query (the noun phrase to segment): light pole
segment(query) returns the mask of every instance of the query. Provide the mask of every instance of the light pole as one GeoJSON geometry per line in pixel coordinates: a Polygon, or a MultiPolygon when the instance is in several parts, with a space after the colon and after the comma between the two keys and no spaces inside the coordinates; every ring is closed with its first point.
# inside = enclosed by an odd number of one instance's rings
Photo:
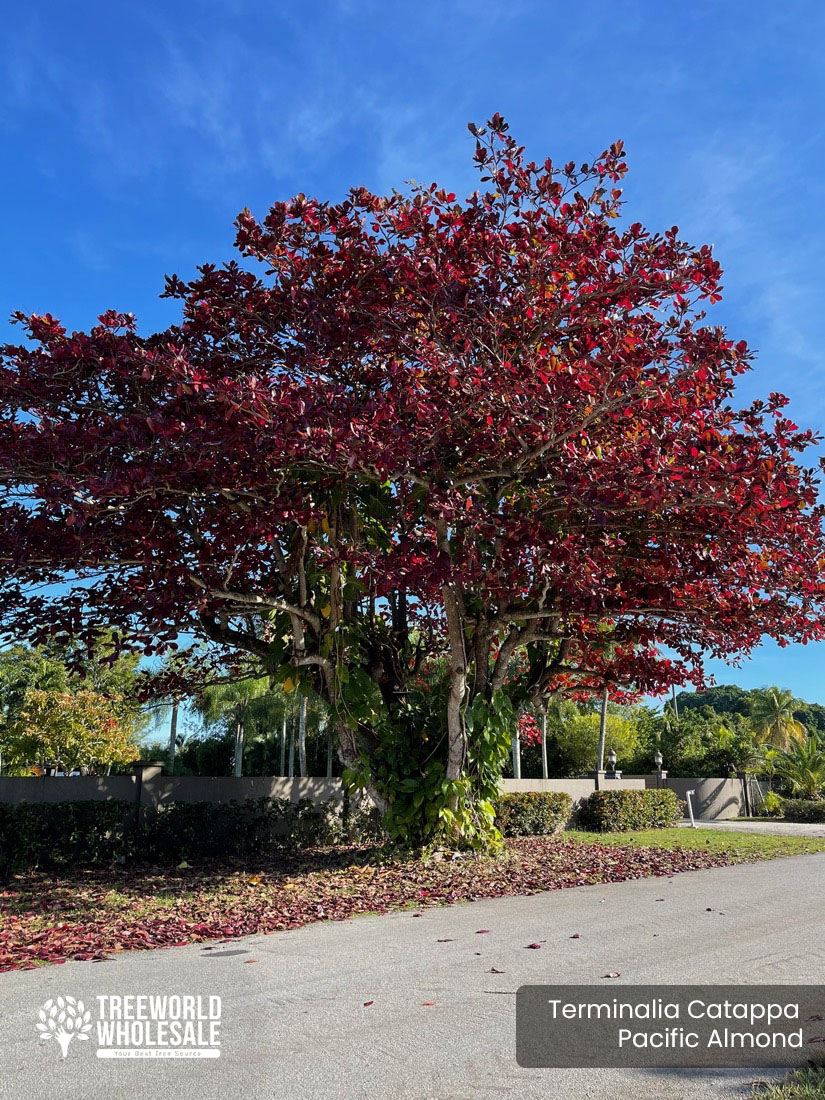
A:
{"type": "Polygon", "coordinates": [[[621,779],[621,772],[616,770],[617,756],[615,749],[611,748],[607,756],[608,768],[605,777],[609,779],[621,779]]]}

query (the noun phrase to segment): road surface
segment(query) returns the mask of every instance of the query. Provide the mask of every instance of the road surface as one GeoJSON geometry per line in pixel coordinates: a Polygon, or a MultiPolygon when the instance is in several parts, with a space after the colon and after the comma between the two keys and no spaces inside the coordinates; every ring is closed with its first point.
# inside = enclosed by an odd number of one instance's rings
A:
{"type": "Polygon", "coordinates": [[[124,954],[100,963],[77,962],[0,975],[0,1096],[30,1100],[109,1100],[113,1097],[172,1100],[503,1100],[599,1100],[616,1097],[656,1100],[749,1097],[754,1072],[560,1070],[520,1070],[514,1060],[514,992],[521,984],[578,982],[616,989],[627,983],[812,983],[825,976],[825,853],[659,878],[550,892],[531,897],[498,899],[429,910],[318,924],[291,932],[236,940],[205,951],[202,945],[124,954]],[[40,1041],[36,1028],[38,1009],[49,999],[68,994],[94,1008],[98,995],[163,994],[219,995],[223,1002],[219,1058],[212,1060],[98,1060],[96,1039],[70,1042],[65,1060],[56,1042],[40,1041]]]}

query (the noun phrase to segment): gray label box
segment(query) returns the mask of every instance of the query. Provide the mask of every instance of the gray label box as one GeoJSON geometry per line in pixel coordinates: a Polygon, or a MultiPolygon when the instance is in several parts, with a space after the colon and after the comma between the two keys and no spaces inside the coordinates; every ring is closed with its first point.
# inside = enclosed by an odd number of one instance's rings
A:
{"type": "Polygon", "coordinates": [[[729,1068],[794,1067],[825,1059],[825,987],[817,985],[725,986],[643,985],[639,986],[531,985],[517,991],[516,1012],[517,1061],[520,1066],[534,1068],[638,1067],[729,1068]]]}

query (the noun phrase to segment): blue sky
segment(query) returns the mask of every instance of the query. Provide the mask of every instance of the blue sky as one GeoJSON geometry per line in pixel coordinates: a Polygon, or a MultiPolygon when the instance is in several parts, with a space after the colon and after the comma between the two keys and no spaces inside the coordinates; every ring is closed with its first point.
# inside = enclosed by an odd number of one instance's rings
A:
{"type": "MultiPolygon", "coordinates": [[[[176,307],[157,300],[165,272],[192,273],[196,262],[224,260],[231,252],[233,217],[246,205],[260,215],[273,200],[301,191],[337,198],[353,183],[384,191],[414,177],[465,193],[475,187],[467,123],[501,111],[534,158],[587,159],[620,136],[629,151],[628,212],[654,229],[677,224],[694,243],[712,242],[726,272],[725,299],[713,315],[758,351],[758,366],[740,388],[742,401],[776,388],[788,394],[798,423],[825,430],[825,387],[819,379],[825,313],[819,259],[824,254],[825,68],[821,60],[825,7],[819,0],[691,0],[683,3],[528,0],[458,2],[341,0],[309,3],[178,0],[175,4],[34,3],[13,5],[4,12],[5,47],[0,64],[0,138],[2,142],[0,327],[12,309],[53,313],[72,327],[87,327],[105,307],[134,311],[144,332],[169,323],[176,307]]],[[[825,646],[779,648],[766,644],[740,671],[713,666],[717,679],[752,686],[775,682],[825,703],[825,646]]]]}

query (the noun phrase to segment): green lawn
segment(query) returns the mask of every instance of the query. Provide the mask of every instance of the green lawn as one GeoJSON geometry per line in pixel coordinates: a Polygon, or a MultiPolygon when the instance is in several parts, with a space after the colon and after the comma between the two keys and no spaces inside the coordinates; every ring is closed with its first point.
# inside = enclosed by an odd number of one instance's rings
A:
{"type": "Polygon", "coordinates": [[[755,1086],[754,1097],[760,1100],[825,1100],[825,1072],[821,1069],[804,1069],[791,1074],[784,1080],[776,1084],[755,1086]]]}
{"type": "Polygon", "coordinates": [[[780,836],[723,830],[677,828],[617,833],[598,833],[573,830],[565,834],[565,838],[584,844],[629,845],[660,848],[670,850],[680,849],[694,850],[731,855],[739,859],[767,859],[785,856],[825,852],[825,838],[780,836]]]}

